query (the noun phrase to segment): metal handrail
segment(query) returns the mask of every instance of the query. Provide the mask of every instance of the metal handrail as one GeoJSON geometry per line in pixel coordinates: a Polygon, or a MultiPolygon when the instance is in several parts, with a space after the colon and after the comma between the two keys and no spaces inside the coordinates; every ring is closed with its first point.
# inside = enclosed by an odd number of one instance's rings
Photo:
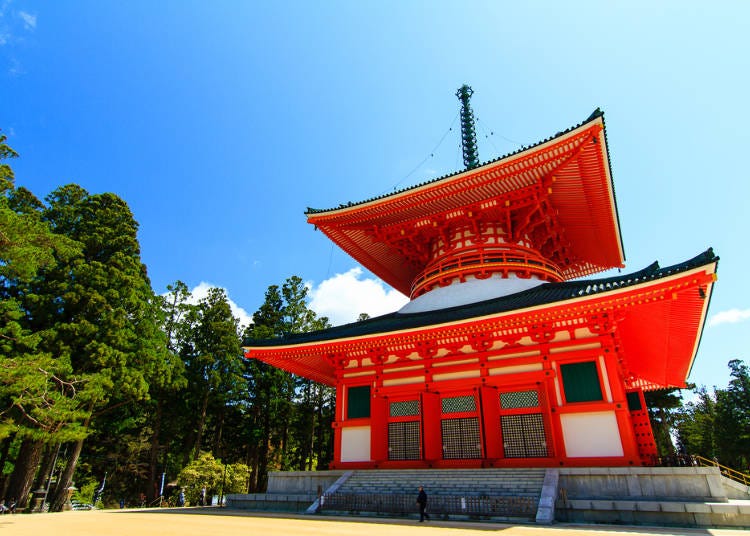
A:
{"type": "MultiPolygon", "coordinates": [[[[447,517],[456,515],[488,517],[533,517],[537,510],[538,498],[529,496],[460,496],[431,494],[429,505],[429,513],[438,517],[447,517]]],[[[337,493],[320,495],[319,506],[320,511],[372,512],[378,514],[390,514],[407,515],[417,511],[414,495],[396,494],[337,493]]]]}
{"type": "Polygon", "coordinates": [[[747,486],[750,486],[750,475],[720,464],[717,460],[711,460],[699,455],[693,455],[694,460],[701,466],[712,467],[718,467],[722,475],[735,481],[747,486]]]}

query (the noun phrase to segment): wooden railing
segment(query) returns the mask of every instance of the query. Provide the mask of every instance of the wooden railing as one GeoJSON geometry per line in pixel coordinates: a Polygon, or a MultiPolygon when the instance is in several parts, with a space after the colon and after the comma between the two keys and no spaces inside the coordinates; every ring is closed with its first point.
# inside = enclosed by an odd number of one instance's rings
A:
{"type": "Polygon", "coordinates": [[[524,273],[528,276],[535,275],[544,281],[563,281],[560,269],[557,265],[541,257],[540,254],[531,249],[516,245],[511,247],[507,245],[503,248],[497,247],[472,247],[452,252],[439,260],[428,265],[423,272],[419,274],[412,283],[411,290],[411,298],[417,297],[442,280],[469,275],[473,275],[481,279],[488,277],[493,273],[524,273]]]}
{"type": "MultiPolygon", "coordinates": [[[[430,495],[427,512],[436,518],[457,515],[473,517],[509,517],[530,518],[536,515],[538,499],[530,497],[467,497],[430,495]]],[[[415,495],[389,494],[358,494],[335,493],[321,495],[320,511],[355,512],[364,512],[378,514],[387,514],[406,515],[418,512],[415,495]]]]}
{"type": "Polygon", "coordinates": [[[749,487],[750,485],[750,475],[741,472],[718,463],[718,461],[708,459],[699,455],[692,455],[693,458],[697,464],[697,465],[711,467],[718,467],[722,475],[749,487]]]}

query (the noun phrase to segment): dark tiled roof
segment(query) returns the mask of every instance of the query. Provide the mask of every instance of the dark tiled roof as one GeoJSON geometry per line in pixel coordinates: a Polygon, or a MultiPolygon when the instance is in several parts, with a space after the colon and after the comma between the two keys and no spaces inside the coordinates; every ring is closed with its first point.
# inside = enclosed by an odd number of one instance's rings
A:
{"type": "MultiPolygon", "coordinates": [[[[467,169],[462,169],[455,172],[392,192],[357,202],[351,202],[345,203],[333,208],[325,209],[317,209],[308,207],[305,214],[318,214],[364,204],[377,200],[398,195],[404,192],[415,189],[458,175],[467,171],[467,169]]],[[[563,131],[556,133],[555,135],[531,145],[523,146],[515,151],[506,154],[497,158],[481,163],[479,167],[495,163],[546,143],[552,140],[562,136],[600,117],[601,117],[604,124],[604,113],[597,107],[588,118],[584,121],[563,131]]],[[[606,124],[604,130],[605,142],[606,140],[606,124]]],[[[610,177],[612,176],[610,163],[610,177]]]]}
{"type": "Polygon", "coordinates": [[[313,332],[266,340],[244,340],[244,346],[256,347],[306,343],[362,336],[423,327],[443,323],[464,320],[487,315],[517,310],[539,305],[544,305],[632,286],[655,280],[716,262],[720,259],[714,254],[713,249],[709,249],[693,258],[684,262],[663,268],[656,262],[641,270],[634,273],[605,278],[554,283],[546,283],[525,291],[493,299],[465,305],[432,311],[404,314],[396,312],[362,321],[313,332]]]}

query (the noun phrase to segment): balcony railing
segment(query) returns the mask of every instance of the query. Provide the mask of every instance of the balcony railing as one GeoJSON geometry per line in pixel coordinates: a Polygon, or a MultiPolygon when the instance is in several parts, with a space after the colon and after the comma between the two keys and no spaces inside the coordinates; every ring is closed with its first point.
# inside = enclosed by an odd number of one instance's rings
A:
{"type": "Polygon", "coordinates": [[[495,273],[509,274],[514,273],[527,277],[535,275],[544,280],[558,282],[563,280],[559,266],[541,257],[536,251],[519,246],[512,246],[507,249],[491,248],[484,249],[468,248],[463,252],[454,252],[431,264],[413,281],[411,289],[411,297],[414,298],[430,290],[433,286],[454,278],[472,275],[480,279],[488,277],[495,273]]]}

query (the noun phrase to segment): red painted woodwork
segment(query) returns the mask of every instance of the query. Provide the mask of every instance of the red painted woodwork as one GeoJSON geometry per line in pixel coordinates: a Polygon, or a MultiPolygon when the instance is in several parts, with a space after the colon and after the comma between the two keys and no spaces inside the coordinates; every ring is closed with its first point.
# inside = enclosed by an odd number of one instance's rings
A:
{"type": "Polygon", "coordinates": [[[648,465],[654,463],[658,456],[658,452],[655,439],[652,428],[643,392],[641,389],[630,391],[637,394],[640,402],[640,409],[630,411],[631,419],[639,456],[644,465],[648,465]]]}
{"type": "MultiPolygon", "coordinates": [[[[247,348],[246,357],[260,359],[274,366],[328,385],[335,385],[337,371],[342,374],[348,361],[356,360],[358,372],[373,370],[374,365],[364,365],[372,354],[368,349],[378,348],[378,353],[404,354],[404,344],[411,349],[406,354],[416,349],[443,346],[461,348],[467,345],[479,348],[497,340],[517,340],[535,330],[535,326],[568,323],[577,327],[581,321],[595,332],[617,334],[618,357],[622,362],[625,385],[647,389],[675,387],[684,387],[695,354],[707,307],[706,300],[700,295],[707,296],[716,277],[712,268],[694,270],[668,278],[645,282],[641,285],[579,298],[574,301],[505,312],[485,317],[409,330],[351,339],[327,340],[300,344],[247,348]],[[347,356],[339,358],[340,364],[335,368],[323,355],[347,356]]],[[[394,374],[393,378],[413,376],[413,370],[394,374]]]]}
{"type": "Polygon", "coordinates": [[[536,277],[543,281],[557,282],[562,281],[561,271],[555,264],[547,260],[538,252],[531,248],[515,244],[503,243],[484,244],[480,243],[461,247],[454,246],[430,262],[417,276],[412,284],[410,297],[415,298],[431,290],[437,286],[447,286],[457,280],[463,282],[468,275],[480,279],[486,279],[495,274],[499,274],[506,278],[512,274],[525,279],[536,277]]]}
{"type": "Polygon", "coordinates": [[[420,392],[422,404],[423,449],[424,457],[428,464],[434,463],[442,458],[441,442],[440,413],[440,398],[438,394],[433,392],[420,392]]]}
{"type": "Polygon", "coordinates": [[[475,316],[447,315],[442,309],[401,326],[410,315],[383,317],[381,332],[342,328],[245,348],[245,356],[337,388],[333,468],[466,467],[628,465],[653,463],[656,450],[642,391],[684,386],[697,351],[715,275],[716,261],[664,271],[652,279],[646,270],[628,281],[611,279],[573,287],[577,292],[545,299],[548,288],[572,288],[565,281],[623,265],[624,259],[602,116],[595,114],[583,124],[535,146],[478,167],[380,198],[327,211],[307,211],[308,221],[385,282],[414,299],[442,287],[491,278],[532,278],[556,284],[539,288],[539,298],[504,308],[500,298],[475,316]],[[370,417],[349,419],[345,412],[348,388],[370,385],[370,417]],[[594,447],[574,440],[581,427],[602,422],[600,441],[594,447]],[[577,397],[571,388],[569,370],[579,370],[595,394],[577,397]],[[476,408],[443,412],[442,400],[471,396],[476,408]],[[391,413],[392,405],[418,402],[418,413],[391,413]],[[630,410],[627,393],[637,393],[643,409],[630,410]],[[343,437],[350,426],[347,459],[358,460],[342,462],[343,437]],[[596,379],[592,367],[560,368],[585,361],[596,364],[596,379]]]}
{"type": "Polygon", "coordinates": [[[388,399],[381,397],[372,397],[371,402],[371,456],[374,461],[379,461],[388,459],[388,405],[388,399]]]}
{"type": "Polygon", "coordinates": [[[546,142],[468,171],[374,200],[321,212],[307,212],[308,220],[360,263],[402,293],[410,295],[412,284],[430,261],[432,249],[442,236],[450,238],[454,231],[469,224],[477,230],[486,225],[501,225],[509,243],[518,243],[526,238],[538,248],[543,258],[557,266],[565,279],[576,278],[623,265],[624,258],[609,167],[603,120],[601,116],[546,142]]]}
{"type": "Polygon", "coordinates": [[[499,393],[498,388],[484,386],[479,388],[480,412],[484,433],[483,437],[484,441],[483,448],[487,459],[493,461],[502,457],[502,441],[500,429],[500,416],[498,399],[499,393]]]}

